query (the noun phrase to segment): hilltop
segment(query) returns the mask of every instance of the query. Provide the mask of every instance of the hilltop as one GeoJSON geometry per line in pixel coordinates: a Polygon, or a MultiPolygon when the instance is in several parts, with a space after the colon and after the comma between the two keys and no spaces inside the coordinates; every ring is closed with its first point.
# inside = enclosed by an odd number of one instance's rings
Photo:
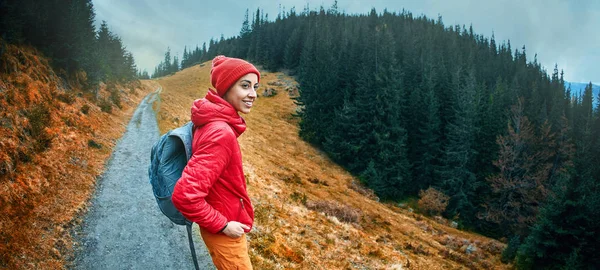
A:
{"type": "MultiPolygon", "coordinates": [[[[313,269],[471,269],[510,268],[500,262],[500,254],[506,245],[501,242],[472,233],[461,231],[449,226],[450,222],[439,217],[429,218],[415,212],[408,206],[379,202],[372,192],[360,185],[358,179],[330,160],[325,154],[298,137],[298,120],[293,115],[297,108],[286,89],[297,87],[295,79],[281,72],[273,73],[262,71],[261,85],[258,98],[251,113],[243,116],[247,123],[247,130],[239,139],[244,161],[244,168],[256,216],[255,229],[249,234],[251,258],[256,269],[275,269],[290,268],[313,269]],[[274,97],[265,97],[261,94],[266,88],[272,88],[278,92],[274,97]]],[[[189,120],[190,106],[195,99],[203,97],[210,86],[209,74],[210,61],[180,71],[173,75],[156,80],[163,88],[159,102],[154,104],[161,133],[181,125],[189,120]]]]}

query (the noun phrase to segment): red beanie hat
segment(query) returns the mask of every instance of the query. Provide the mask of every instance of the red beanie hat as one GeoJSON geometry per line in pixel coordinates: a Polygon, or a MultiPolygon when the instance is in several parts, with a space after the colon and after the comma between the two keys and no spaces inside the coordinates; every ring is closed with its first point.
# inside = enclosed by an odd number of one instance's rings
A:
{"type": "Polygon", "coordinates": [[[234,83],[242,77],[249,73],[255,73],[258,77],[258,81],[260,81],[260,73],[256,67],[244,60],[236,58],[231,58],[220,55],[212,59],[211,78],[211,83],[216,89],[219,96],[223,96],[234,83]]]}

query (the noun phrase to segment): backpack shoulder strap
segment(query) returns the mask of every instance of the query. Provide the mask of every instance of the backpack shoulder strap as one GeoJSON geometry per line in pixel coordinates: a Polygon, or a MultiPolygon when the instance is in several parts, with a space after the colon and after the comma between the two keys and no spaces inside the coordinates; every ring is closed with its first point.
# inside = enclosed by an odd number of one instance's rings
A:
{"type": "Polygon", "coordinates": [[[191,157],[192,153],[193,130],[194,125],[190,120],[189,122],[185,124],[185,125],[175,129],[171,132],[170,136],[177,136],[182,142],[185,148],[186,153],[188,161],[191,157]]]}

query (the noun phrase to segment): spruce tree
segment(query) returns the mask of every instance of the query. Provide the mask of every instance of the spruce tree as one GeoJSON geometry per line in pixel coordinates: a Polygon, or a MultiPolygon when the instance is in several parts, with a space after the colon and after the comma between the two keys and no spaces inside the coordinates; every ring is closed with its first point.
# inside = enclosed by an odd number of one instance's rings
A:
{"type": "Polygon", "coordinates": [[[97,48],[100,70],[100,76],[101,80],[106,80],[113,77],[113,72],[111,69],[108,57],[110,49],[110,43],[113,38],[112,34],[109,30],[106,21],[103,21],[98,32],[97,44],[97,48]]]}
{"type": "Polygon", "coordinates": [[[168,47],[166,52],[165,53],[163,63],[163,71],[164,75],[166,75],[170,73],[172,69],[171,56],[170,48],[168,47]]]}
{"type": "Polygon", "coordinates": [[[600,180],[596,174],[595,178],[591,176],[581,177],[571,177],[561,180],[555,189],[557,196],[553,197],[541,212],[538,222],[533,226],[532,231],[518,250],[516,262],[517,267],[521,269],[593,269],[600,266],[600,260],[598,256],[600,244],[600,215],[597,210],[600,206],[600,180]]]}
{"type": "Polygon", "coordinates": [[[447,211],[447,215],[451,217],[461,216],[467,222],[474,222],[468,218],[475,217],[475,207],[472,203],[476,182],[476,178],[472,166],[475,153],[472,147],[473,145],[475,128],[474,123],[476,103],[475,105],[476,82],[473,71],[469,72],[465,82],[461,82],[462,78],[462,71],[458,70],[454,73],[453,80],[453,121],[447,125],[447,142],[444,148],[443,156],[441,166],[439,172],[441,180],[440,186],[446,195],[450,196],[450,200],[447,211]]]}
{"type": "Polygon", "coordinates": [[[177,73],[175,72],[179,71],[179,60],[177,55],[176,54],[173,58],[173,62],[171,66],[171,69],[169,73],[177,73]]]}
{"type": "Polygon", "coordinates": [[[184,49],[181,61],[181,69],[184,69],[190,66],[191,66],[189,62],[190,61],[190,57],[187,51],[187,46],[184,46],[184,49]]]}
{"type": "Polygon", "coordinates": [[[417,115],[412,116],[420,121],[414,121],[419,125],[411,125],[413,133],[413,139],[411,143],[412,155],[410,159],[414,165],[412,171],[414,183],[407,186],[407,191],[411,194],[418,194],[419,190],[427,189],[430,185],[434,185],[436,178],[435,171],[439,164],[439,160],[441,152],[440,135],[440,127],[439,104],[436,95],[435,73],[431,67],[424,75],[424,80],[420,89],[413,88],[411,92],[411,101],[409,106],[413,106],[412,112],[417,115]]]}
{"type": "Polygon", "coordinates": [[[376,40],[377,64],[374,75],[375,79],[372,88],[373,93],[371,98],[375,100],[375,107],[371,108],[374,118],[372,131],[375,144],[375,150],[374,159],[378,174],[369,184],[382,199],[397,199],[405,197],[408,193],[407,187],[411,186],[410,164],[408,160],[406,147],[407,135],[399,108],[403,106],[404,89],[402,83],[402,73],[395,58],[393,37],[386,25],[378,25],[375,29],[376,40]]]}

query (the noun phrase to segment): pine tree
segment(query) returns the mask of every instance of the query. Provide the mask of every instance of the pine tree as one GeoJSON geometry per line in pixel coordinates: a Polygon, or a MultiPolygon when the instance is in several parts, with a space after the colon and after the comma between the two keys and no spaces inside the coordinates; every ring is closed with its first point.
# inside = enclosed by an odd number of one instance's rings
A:
{"type": "Polygon", "coordinates": [[[71,63],[66,67],[67,73],[72,73],[68,70],[76,71],[82,68],[88,75],[88,83],[86,87],[89,89],[96,85],[98,80],[96,75],[98,71],[98,60],[94,51],[95,38],[96,34],[94,24],[93,26],[95,16],[91,0],[84,1],[75,1],[69,5],[69,10],[68,15],[65,19],[72,27],[65,27],[65,31],[69,32],[69,39],[62,41],[70,44],[66,47],[70,49],[68,57],[73,59],[66,61],[71,63]]]}
{"type": "Polygon", "coordinates": [[[240,31],[240,37],[243,39],[247,38],[250,34],[251,34],[252,30],[250,27],[248,14],[249,10],[247,8],[245,14],[245,15],[241,30],[240,31]]]}
{"type": "Polygon", "coordinates": [[[184,69],[190,66],[191,66],[189,62],[190,61],[190,57],[187,51],[187,46],[184,46],[184,49],[181,62],[181,69],[184,69]]]}
{"type": "Polygon", "coordinates": [[[338,82],[337,69],[331,69],[332,66],[337,67],[337,61],[334,44],[328,27],[324,22],[317,19],[316,25],[312,28],[302,53],[303,77],[301,81],[301,95],[299,101],[304,107],[303,117],[300,123],[300,133],[304,138],[313,143],[320,145],[324,142],[326,137],[329,136],[336,109],[341,107],[343,102],[343,93],[337,88],[338,82]]]}
{"type": "Polygon", "coordinates": [[[301,48],[303,47],[302,38],[302,32],[301,28],[297,28],[293,30],[293,31],[285,46],[284,59],[285,67],[292,69],[296,69],[299,63],[301,48]]]}
{"type": "Polygon", "coordinates": [[[171,58],[170,48],[168,47],[164,57],[163,64],[163,71],[164,75],[165,75],[170,73],[172,69],[171,58]]]}
{"type": "Polygon", "coordinates": [[[109,63],[109,59],[107,57],[109,54],[111,40],[113,39],[112,33],[109,30],[106,21],[103,21],[98,32],[97,45],[98,56],[100,68],[100,80],[106,80],[113,77],[113,74],[109,63]]]}
{"type": "Polygon", "coordinates": [[[137,75],[136,76],[137,69],[133,55],[129,52],[125,52],[123,66],[124,64],[124,72],[122,78],[126,81],[132,81],[136,79],[137,75]]]}
{"type": "Polygon", "coordinates": [[[249,40],[248,47],[247,58],[248,58],[255,61],[260,61],[258,53],[260,47],[257,47],[260,39],[261,38],[260,19],[261,14],[259,8],[257,8],[256,13],[253,14],[254,19],[251,26],[252,31],[252,35],[251,35],[249,40]]]}
{"type": "Polygon", "coordinates": [[[344,96],[344,103],[342,107],[336,111],[336,120],[332,124],[335,131],[325,139],[324,146],[333,159],[344,165],[349,171],[361,176],[361,181],[366,184],[370,184],[376,174],[371,170],[376,170],[373,158],[373,153],[376,153],[374,126],[375,119],[373,114],[369,112],[377,105],[369,91],[372,89],[360,79],[356,83],[356,89],[350,89],[344,96]],[[369,170],[366,166],[371,162],[373,162],[369,170]]]}
{"type": "Polygon", "coordinates": [[[173,58],[173,62],[171,66],[171,69],[169,73],[177,73],[175,72],[179,71],[179,60],[177,55],[176,54],[173,58]]]}
{"type": "Polygon", "coordinates": [[[444,150],[441,167],[439,171],[441,179],[441,187],[445,194],[450,197],[447,214],[452,217],[459,215],[468,222],[473,222],[467,218],[474,218],[475,207],[472,203],[476,183],[476,179],[472,169],[475,153],[472,147],[474,139],[474,133],[475,103],[476,83],[473,71],[471,71],[468,76],[465,83],[461,83],[461,72],[459,69],[454,75],[453,80],[454,90],[453,109],[454,113],[452,122],[447,125],[447,141],[444,150]]]}
{"type": "Polygon", "coordinates": [[[376,51],[378,57],[375,73],[375,80],[373,86],[375,103],[373,110],[374,119],[372,132],[375,140],[375,152],[374,159],[378,173],[377,178],[370,180],[369,184],[381,198],[392,200],[405,197],[408,193],[407,187],[411,185],[410,166],[408,159],[406,146],[407,134],[403,124],[401,112],[398,108],[402,107],[404,94],[402,82],[402,74],[395,57],[393,36],[385,24],[376,26],[376,51]]]}
{"type": "Polygon", "coordinates": [[[407,185],[407,191],[411,194],[417,194],[419,190],[426,189],[435,183],[436,176],[435,171],[438,164],[441,152],[440,137],[440,128],[439,105],[436,95],[436,84],[434,81],[435,73],[431,67],[424,76],[424,80],[422,85],[423,89],[413,89],[411,92],[411,100],[410,104],[415,107],[410,110],[415,114],[419,114],[412,116],[418,125],[413,127],[412,154],[410,159],[414,164],[412,172],[414,181],[412,185],[407,185]]]}
{"type": "Polygon", "coordinates": [[[517,266],[522,269],[592,269],[600,265],[598,254],[600,245],[600,214],[597,210],[600,206],[600,180],[596,174],[595,178],[588,176],[584,178],[574,177],[563,179],[556,189],[557,196],[552,198],[541,212],[539,220],[532,229],[532,233],[527,237],[518,251],[516,262],[517,266]]]}
{"type": "Polygon", "coordinates": [[[497,78],[496,83],[491,93],[483,95],[478,114],[478,130],[476,140],[476,149],[477,153],[476,166],[478,169],[478,178],[484,179],[491,174],[498,172],[492,163],[497,159],[498,150],[498,146],[496,142],[496,136],[505,134],[508,111],[506,108],[510,108],[513,103],[510,98],[508,86],[502,78],[497,78]]]}

